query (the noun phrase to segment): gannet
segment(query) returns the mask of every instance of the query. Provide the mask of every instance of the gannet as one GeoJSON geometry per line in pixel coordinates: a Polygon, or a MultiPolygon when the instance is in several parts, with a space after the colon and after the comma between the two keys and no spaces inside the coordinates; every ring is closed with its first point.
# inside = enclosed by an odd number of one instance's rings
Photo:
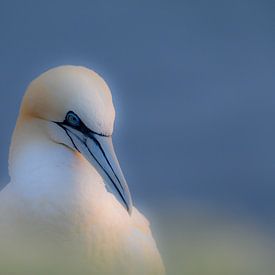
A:
{"type": "Polygon", "coordinates": [[[28,264],[34,274],[41,274],[34,271],[40,264],[45,267],[45,261],[52,270],[45,274],[54,274],[54,266],[61,268],[64,263],[73,274],[165,274],[161,257],[151,232],[149,222],[133,205],[131,196],[113,147],[112,137],[115,114],[111,93],[105,81],[95,72],[85,67],[66,65],[48,70],[31,82],[24,96],[13,135],[10,149],[9,164],[10,183],[0,192],[0,265],[0,270],[9,260],[23,272],[24,268],[28,272],[28,264]],[[78,270],[76,266],[84,268],[78,270]]]}

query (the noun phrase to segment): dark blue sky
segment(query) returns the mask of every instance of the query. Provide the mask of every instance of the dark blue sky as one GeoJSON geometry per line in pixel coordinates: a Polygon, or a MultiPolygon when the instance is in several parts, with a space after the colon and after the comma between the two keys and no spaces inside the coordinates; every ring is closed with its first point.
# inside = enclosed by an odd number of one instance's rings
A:
{"type": "Polygon", "coordinates": [[[78,64],[91,67],[102,75],[112,89],[117,112],[116,130],[114,136],[116,148],[135,200],[149,205],[156,201],[196,201],[201,204],[210,203],[217,207],[225,207],[234,211],[247,211],[256,216],[274,220],[275,194],[275,33],[275,1],[267,1],[125,1],[2,1],[0,5],[0,89],[2,98],[0,102],[1,127],[0,160],[0,179],[8,182],[7,161],[9,142],[22,96],[27,85],[32,79],[47,69],[60,64],[78,64]]]}

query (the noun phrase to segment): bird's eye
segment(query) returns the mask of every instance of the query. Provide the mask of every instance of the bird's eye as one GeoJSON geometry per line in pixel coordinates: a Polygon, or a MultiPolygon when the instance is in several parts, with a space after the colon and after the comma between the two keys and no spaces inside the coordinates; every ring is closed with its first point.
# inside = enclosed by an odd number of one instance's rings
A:
{"type": "Polygon", "coordinates": [[[78,116],[72,112],[70,112],[66,115],[66,119],[67,121],[70,125],[75,127],[80,125],[80,120],[78,116]]]}

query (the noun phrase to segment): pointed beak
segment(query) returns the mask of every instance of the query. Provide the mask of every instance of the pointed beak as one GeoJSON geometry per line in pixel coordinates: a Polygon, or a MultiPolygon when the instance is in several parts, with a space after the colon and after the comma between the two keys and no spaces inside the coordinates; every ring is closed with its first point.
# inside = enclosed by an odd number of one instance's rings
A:
{"type": "Polygon", "coordinates": [[[77,130],[67,126],[62,125],[62,127],[66,132],[74,146],[76,150],[77,150],[93,165],[104,180],[105,183],[108,190],[115,195],[115,196],[126,209],[130,215],[131,214],[132,208],[132,201],[128,186],[121,169],[117,158],[114,149],[111,136],[106,136],[100,135],[90,131],[83,133],[77,130]]]}

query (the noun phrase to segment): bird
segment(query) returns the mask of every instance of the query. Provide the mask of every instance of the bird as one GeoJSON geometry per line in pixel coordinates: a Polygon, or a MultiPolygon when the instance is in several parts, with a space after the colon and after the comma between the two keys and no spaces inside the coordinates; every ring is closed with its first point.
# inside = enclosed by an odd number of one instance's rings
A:
{"type": "Polygon", "coordinates": [[[28,86],[22,101],[10,146],[9,161],[10,182],[0,193],[0,273],[4,274],[3,269],[10,271],[18,270],[14,274],[41,274],[42,266],[50,274],[60,274],[61,270],[67,274],[165,274],[164,264],[151,230],[149,222],[133,204],[132,197],[115,152],[112,140],[115,116],[115,110],[110,89],[102,77],[92,70],[83,66],[63,65],[48,70],[33,80],[28,86]]]}

